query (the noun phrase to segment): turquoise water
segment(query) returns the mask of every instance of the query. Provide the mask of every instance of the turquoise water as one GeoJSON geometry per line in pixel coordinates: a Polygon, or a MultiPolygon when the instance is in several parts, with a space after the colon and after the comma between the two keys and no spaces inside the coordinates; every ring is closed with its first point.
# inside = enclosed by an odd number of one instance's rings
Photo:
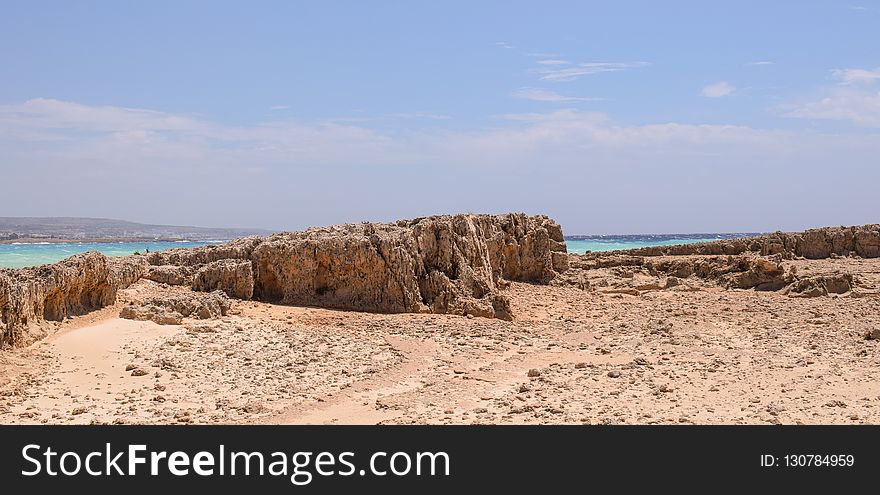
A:
{"type": "Polygon", "coordinates": [[[0,244],[0,267],[17,268],[56,262],[75,254],[92,250],[96,250],[108,256],[120,256],[129,255],[135,252],[157,251],[174,248],[193,247],[226,241],[209,241],[205,242],[187,241],[145,241],[143,242],[92,243],[26,243],[0,244]]]}
{"type": "Polygon", "coordinates": [[[566,245],[570,253],[582,254],[587,251],[596,252],[630,249],[654,246],[664,246],[716,241],[719,240],[754,236],[759,234],[753,233],[724,233],[722,234],[666,234],[644,235],[588,236],[573,236],[566,238],[566,245]]]}
{"type": "MultiPolygon", "coordinates": [[[[220,241],[198,242],[194,241],[150,242],[139,242],[97,243],[30,243],[0,244],[0,267],[16,268],[57,262],[74,254],[95,250],[109,256],[118,256],[129,255],[135,252],[157,251],[174,248],[191,247],[224,242],[220,241]]],[[[572,236],[565,239],[569,252],[581,254],[587,251],[599,252],[653,246],[660,246],[703,242],[755,235],[750,233],[737,233],[735,234],[679,234],[645,235],[589,236],[572,236]]]]}

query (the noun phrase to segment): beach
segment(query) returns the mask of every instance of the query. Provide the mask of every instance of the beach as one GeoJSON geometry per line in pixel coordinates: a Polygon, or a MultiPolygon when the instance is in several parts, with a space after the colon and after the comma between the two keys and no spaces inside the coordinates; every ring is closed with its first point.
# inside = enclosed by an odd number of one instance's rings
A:
{"type": "MultiPolygon", "coordinates": [[[[880,419],[880,257],[834,254],[836,230],[821,231],[830,251],[817,260],[803,257],[822,246],[817,233],[794,234],[796,252],[771,254],[790,237],[727,241],[662,250],[687,250],[690,254],[623,252],[553,255],[555,276],[543,282],[509,280],[499,284],[498,294],[509,302],[503,314],[496,303],[495,317],[474,316],[483,308],[474,302],[412,311],[364,311],[262,300],[231,297],[207,317],[183,316],[173,324],[157,324],[170,314],[155,304],[197,298],[205,304],[211,294],[155,280],[187,267],[182,255],[201,260],[207,253],[238,253],[230,247],[200,248],[153,255],[150,273],[119,290],[112,305],[61,320],[45,338],[0,352],[0,423],[89,423],[456,424],[874,424],[880,419]]],[[[850,245],[870,255],[874,230],[852,230],[850,245]]],[[[333,304],[326,291],[316,303],[333,304]]],[[[528,233],[517,244],[531,247],[528,233]]],[[[263,243],[281,242],[281,235],[263,243]]]]}

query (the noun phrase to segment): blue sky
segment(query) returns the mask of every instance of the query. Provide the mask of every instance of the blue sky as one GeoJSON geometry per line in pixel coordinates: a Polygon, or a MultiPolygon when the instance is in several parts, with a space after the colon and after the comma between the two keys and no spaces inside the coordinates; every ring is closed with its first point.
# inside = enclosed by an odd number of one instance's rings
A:
{"type": "Polygon", "coordinates": [[[521,210],[552,215],[571,233],[751,231],[876,222],[876,187],[880,174],[880,2],[510,2],[31,2],[5,2],[0,20],[0,172],[12,187],[0,197],[1,214],[105,216],[146,222],[297,229],[316,224],[409,217],[440,212],[521,210]]]}

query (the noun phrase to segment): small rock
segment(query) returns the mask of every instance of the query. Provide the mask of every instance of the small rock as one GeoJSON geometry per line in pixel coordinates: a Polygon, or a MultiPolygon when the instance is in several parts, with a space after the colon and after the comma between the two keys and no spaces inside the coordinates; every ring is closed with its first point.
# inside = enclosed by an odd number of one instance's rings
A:
{"type": "Polygon", "coordinates": [[[620,371],[614,370],[607,372],[607,376],[611,378],[617,378],[621,376],[621,375],[620,371]]]}
{"type": "Polygon", "coordinates": [[[131,371],[131,376],[144,376],[148,374],[148,372],[142,368],[136,368],[131,371]]]}
{"type": "Polygon", "coordinates": [[[125,371],[130,371],[135,369],[138,367],[134,364],[129,364],[125,367],[125,371]]]}
{"type": "Polygon", "coordinates": [[[866,335],[865,338],[868,340],[880,340],[880,328],[874,328],[876,329],[869,330],[866,335]]]}
{"type": "Polygon", "coordinates": [[[70,414],[73,415],[79,415],[87,412],[87,408],[85,407],[77,407],[72,410],[70,414]]]}
{"type": "Polygon", "coordinates": [[[528,377],[538,377],[542,374],[541,373],[539,370],[535,369],[530,369],[527,374],[528,377]]]}
{"type": "Polygon", "coordinates": [[[580,362],[576,364],[575,365],[575,369],[584,369],[588,367],[588,364],[585,362],[580,362]]]}

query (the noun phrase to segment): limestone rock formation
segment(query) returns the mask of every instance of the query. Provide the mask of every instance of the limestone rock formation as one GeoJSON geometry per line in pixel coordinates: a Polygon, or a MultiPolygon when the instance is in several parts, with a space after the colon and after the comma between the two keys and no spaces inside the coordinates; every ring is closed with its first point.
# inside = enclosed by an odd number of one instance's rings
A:
{"type": "Polygon", "coordinates": [[[69,316],[82,314],[115,302],[117,290],[126,287],[141,276],[145,267],[144,262],[136,257],[111,262],[99,253],[94,251],[75,255],[58,263],[30,268],[0,270],[0,345],[23,345],[46,335],[47,321],[61,321],[69,316]]]}
{"type": "Polygon", "coordinates": [[[194,268],[190,266],[161,265],[157,266],[149,266],[144,275],[144,278],[163,284],[179,286],[180,285],[191,285],[193,281],[193,276],[194,268]]]}
{"type": "Polygon", "coordinates": [[[662,275],[683,279],[694,275],[700,278],[713,281],[725,287],[730,288],[766,290],[780,290],[794,279],[794,275],[783,268],[780,256],[764,257],[753,255],[741,255],[739,256],[718,256],[675,259],[665,258],[658,260],[646,259],[643,266],[653,275],[662,275]]]}
{"type": "Polygon", "coordinates": [[[240,299],[249,299],[253,296],[254,280],[251,262],[229,259],[211,262],[198,269],[193,281],[192,288],[197,291],[206,291],[221,290],[230,296],[240,299]]]}
{"type": "Polygon", "coordinates": [[[254,237],[239,239],[223,245],[150,253],[148,278],[173,285],[190,285],[197,290],[223,290],[233,297],[282,303],[379,312],[430,312],[505,318],[512,317],[507,299],[500,291],[507,280],[547,282],[569,267],[561,227],[546,216],[507,215],[455,215],[427,217],[387,224],[351,224],[310,229],[302,232],[282,233],[264,238],[254,237]]]}
{"type": "Polygon", "coordinates": [[[135,320],[150,320],[162,325],[174,325],[181,324],[184,317],[191,317],[201,319],[215,319],[227,314],[230,307],[230,301],[225,292],[219,290],[205,294],[183,294],[165,297],[149,299],[140,304],[129,304],[121,310],[120,317],[135,320]]]}
{"type": "Polygon", "coordinates": [[[784,292],[791,297],[814,297],[823,296],[831,294],[844,294],[851,291],[853,286],[854,280],[852,275],[847,273],[837,273],[829,275],[819,275],[796,280],[787,287],[784,292]]]}
{"type": "Polygon", "coordinates": [[[546,217],[509,214],[496,216],[484,215],[436,216],[388,224],[353,224],[275,235],[256,246],[251,255],[254,272],[254,297],[266,301],[378,312],[429,312],[504,318],[512,318],[508,300],[499,290],[506,280],[548,282],[559,271],[567,270],[567,257],[554,257],[553,253],[566,253],[560,226],[546,217]]]}
{"type": "MultiPolygon", "coordinates": [[[[45,334],[43,323],[114,304],[116,292],[143,277],[164,284],[189,286],[198,291],[221,291],[235,298],[376,312],[430,312],[512,319],[509,301],[502,291],[509,280],[546,283],[568,269],[568,258],[561,227],[548,217],[512,213],[501,215],[451,215],[426,217],[386,224],[350,224],[263,237],[246,237],[221,245],[171,250],[110,260],[95,252],[78,255],[58,263],[35,268],[0,271],[0,345],[27,343],[45,334]]],[[[154,302],[150,304],[163,310],[128,308],[123,311],[128,317],[154,319],[171,322],[190,314],[190,307],[172,307],[154,302]]]]}

